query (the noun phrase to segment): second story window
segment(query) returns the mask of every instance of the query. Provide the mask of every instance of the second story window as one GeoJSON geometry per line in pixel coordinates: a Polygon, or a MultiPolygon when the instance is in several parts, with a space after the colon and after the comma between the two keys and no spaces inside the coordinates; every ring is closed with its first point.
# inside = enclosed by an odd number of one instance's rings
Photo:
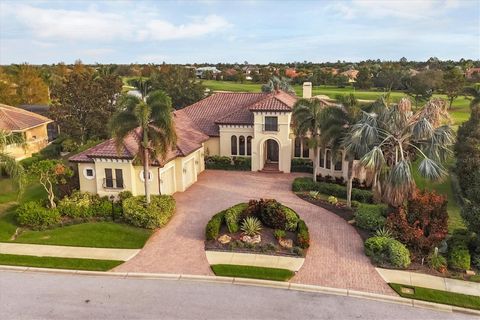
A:
{"type": "Polygon", "coordinates": [[[274,116],[266,116],[265,119],[265,128],[264,126],[265,131],[278,131],[278,117],[274,116]]]}

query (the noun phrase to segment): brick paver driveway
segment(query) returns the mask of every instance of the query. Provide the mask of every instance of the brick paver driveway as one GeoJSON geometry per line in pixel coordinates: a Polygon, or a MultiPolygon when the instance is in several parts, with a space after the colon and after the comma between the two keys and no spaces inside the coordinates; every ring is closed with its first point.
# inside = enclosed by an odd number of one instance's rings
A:
{"type": "Polygon", "coordinates": [[[115,269],[117,271],[212,275],[204,251],[204,233],[205,225],[213,214],[232,205],[254,198],[274,198],[297,211],[306,222],[310,230],[311,244],[304,265],[292,281],[300,283],[351,289],[392,295],[391,289],[384,282],[364,254],[362,240],[353,227],[335,214],[304,201],[291,192],[291,183],[296,174],[274,174],[246,172],[206,171],[199,176],[199,180],[185,192],[176,194],[177,208],[176,214],[166,227],[155,232],[138,255],[115,269]]]}

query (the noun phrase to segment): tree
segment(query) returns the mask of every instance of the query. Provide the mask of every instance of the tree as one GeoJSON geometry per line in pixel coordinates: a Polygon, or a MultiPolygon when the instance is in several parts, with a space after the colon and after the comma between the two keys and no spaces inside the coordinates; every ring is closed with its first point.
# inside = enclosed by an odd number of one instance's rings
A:
{"type": "Polygon", "coordinates": [[[470,104],[471,110],[471,114],[469,120],[465,122],[459,127],[457,141],[455,145],[456,167],[456,172],[461,191],[461,196],[465,198],[465,203],[462,209],[462,215],[470,230],[478,233],[480,229],[480,136],[480,91],[478,87],[476,88],[470,88],[466,89],[465,93],[471,95],[472,99],[470,104]]]}
{"type": "Polygon", "coordinates": [[[364,67],[360,68],[356,78],[356,82],[354,84],[355,88],[364,89],[370,89],[373,84],[372,76],[370,71],[367,67],[364,67]]]}
{"type": "MultiPolygon", "coordinates": [[[[343,143],[348,133],[349,128],[360,118],[361,110],[358,105],[358,101],[353,93],[349,95],[341,95],[336,97],[336,100],[341,103],[342,107],[335,106],[331,106],[323,109],[321,117],[320,129],[321,133],[320,139],[322,146],[330,146],[332,149],[332,154],[336,155],[340,149],[343,149],[343,143]]],[[[353,178],[353,168],[354,160],[356,155],[349,152],[345,152],[345,158],[348,162],[347,183],[347,206],[351,208],[351,198],[353,178]]]]}
{"type": "Polygon", "coordinates": [[[3,67],[0,67],[0,103],[16,106],[16,105],[20,104],[20,100],[18,95],[16,93],[16,85],[14,82],[14,78],[10,75],[3,71],[3,67]]]}
{"type": "Polygon", "coordinates": [[[150,203],[150,195],[148,183],[149,161],[160,158],[163,159],[176,143],[176,135],[173,121],[172,104],[170,97],[161,91],[157,90],[150,93],[144,101],[134,96],[123,96],[119,104],[120,111],[114,115],[110,123],[110,129],[119,149],[123,144],[124,139],[134,130],[138,128],[138,133],[140,137],[138,143],[139,151],[138,156],[143,165],[144,171],[144,185],[147,204],[150,203]]]}
{"type": "Polygon", "coordinates": [[[68,167],[64,165],[61,161],[57,160],[43,160],[33,163],[29,170],[29,175],[39,180],[40,183],[43,187],[47,193],[50,208],[56,208],[55,197],[55,187],[60,184],[64,184],[67,183],[67,178],[70,178],[73,174],[72,170],[68,167]]]}
{"type": "Polygon", "coordinates": [[[429,180],[438,180],[445,176],[446,172],[442,164],[446,159],[454,140],[454,134],[447,122],[449,118],[444,101],[440,99],[432,99],[425,106],[415,113],[411,112],[411,103],[407,98],[403,98],[398,104],[388,105],[383,97],[377,102],[376,112],[368,113],[364,112],[361,120],[352,126],[345,141],[345,147],[347,151],[364,156],[360,160],[362,165],[373,172],[372,187],[377,199],[381,198],[387,203],[395,207],[400,206],[411,194],[415,186],[412,171],[413,163],[417,158],[421,159],[417,169],[420,175],[429,180]]]}
{"type": "Polygon", "coordinates": [[[321,145],[320,133],[322,122],[322,113],[323,105],[321,101],[317,99],[299,99],[293,107],[292,117],[293,115],[294,132],[296,136],[304,138],[308,147],[312,149],[314,154],[313,164],[313,181],[316,181],[317,174],[318,152],[319,148],[321,145]]]}
{"type": "Polygon", "coordinates": [[[388,93],[392,90],[400,90],[405,88],[403,81],[406,76],[406,71],[394,65],[383,65],[380,71],[376,75],[373,80],[376,87],[384,88],[388,93]]]}
{"type": "Polygon", "coordinates": [[[24,144],[25,142],[23,135],[17,135],[9,131],[4,130],[0,129],[0,175],[3,169],[7,174],[16,184],[20,193],[23,191],[26,176],[22,165],[18,163],[15,159],[5,152],[6,146],[12,144],[24,144]]]}
{"type": "Polygon", "coordinates": [[[463,74],[461,70],[455,67],[453,67],[443,74],[442,89],[444,93],[448,96],[449,100],[449,108],[451,108],[454,100],[463,92],[465,84],[465,79],[463,74]]]}
{"type": "Polygon", "coordinates": [[[15,76],[15,82],[17,86],[17,95],[19,96],[20,104],[45,104],[49,102],[49,88],[40,75],[39,71],[34,67],[27,64],[23,64],[19,66],[15,76]]]}
{"type": "Polygon", "coordinates": [[[161,90],[171,97],[173,105],[175,109],[181,109],[194,103],[204,98],[205,96],[205,86],[200,82],[196,81],[195,77],[191,70],[180,66],[162,66],[161,70],[152,74],[151,79],[152,90],[161,90]]]}
{"type": "Polygon", "coordinates": [[[428,70],[419,73],[406,81],[407,90],[407,94],[413,97],[415,101],[415,106],[418,106],[418,103],[430,99],[435,90],[441,89],[442,82],[443,76],[443,72],[439,70],[428,70]]]}
{"type": "Polygon", "coordinates": [[[262,92],[273,92],[277,90],[281,90],[290,93],[295,93],[295,92],[293,88],[290,84],[290,79],[283,77],[272,76],[269,80],[267,84],[262,85],[262,92]]]}
{"type": "Polygon", "coordinates": [[[104,139],[109,137],[108,129],[105,125],[106,121],[113,115],[116,110],[116,100],[122,89],[122,83],[118,76],[114,75],[102,75],[96,74],[90,70],[77,67],[78,71],[73,71],[67,75],[61,85],[54,86],[52,92],[52,103],[50,111],[50,115],[61,128],[62,132],[81,144],[85,143],[91,139],[104,139]]]}

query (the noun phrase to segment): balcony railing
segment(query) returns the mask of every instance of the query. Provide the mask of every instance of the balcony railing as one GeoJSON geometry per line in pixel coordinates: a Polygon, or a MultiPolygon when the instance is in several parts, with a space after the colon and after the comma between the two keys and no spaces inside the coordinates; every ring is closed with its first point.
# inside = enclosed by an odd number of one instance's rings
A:
{"type": "Polygon", "coordinates": [[[124,181],[120,179],[110,179],[104,178],[103,181],[103,188],[108,189],[124,189],[124,181]]]}

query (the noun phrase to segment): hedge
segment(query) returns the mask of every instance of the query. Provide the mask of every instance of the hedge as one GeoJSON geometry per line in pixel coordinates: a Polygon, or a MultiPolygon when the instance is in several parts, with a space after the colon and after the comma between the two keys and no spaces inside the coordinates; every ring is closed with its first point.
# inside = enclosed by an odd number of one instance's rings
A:
{"type": "Polygon", "coordinates": [[[386,217],[385,219],[384,215],[387,208],[385,205],[364,204],[360,204],[355,211],[355,221],[357,226],[363,229],[370,231],[374,231],[379,229],[385,226],[386,217]]]}
{"type": "MultiPolygon", "coordinates": [[[[309,191],[317,191],[323,194],[336,197],[343,198],[347,198],[347,190],[346,186],[344,186],[332,183],[322,182],[314,182],[311,178],[305,177],[300,177],[295,179],[292,185],[292,189],[294,192],[309,191]]],[[[373,193],[369,190],[364,190],[360,189],[352,188],[352,200],[357,201],[364,203],[373,203],[373,193]]]]}
{"type": "Polygon", "coordinates": [[[205,165],[206,169],[230,170],[249,171],[251,170],[251,157],[236,157],[220,156],[214,155],[216,156],[209,156],[205,158],[205,165]]]}
{"type": "Polygon", "coordinates": [[[18,222],[20,225],[29,227],[33,229],[44,229],[55,225],[61,222],[61,216],[59,212],[56,208],[46,208],[38,201],[29,201],[19,206],[16,211],[17,215],[18,222]]]}
{"type": "Polygon", "coordinates": [[[58,204],[58,211],[64,216],[75,218],[87,219],[95,217],[110,217],[112,213],[112,204],[107,197],[102,197],[88,193],[83,193],[79,191],[75,191],[69,196],[64,197],[58,204]]]}
{"type": "Polygon", "coordinates": [[[207,240],[216,240],[219,235],[222,223],[223,223],[225,214],[225,210],[214,215],[209,221],[206,226],[205,234],[207,240]]]}
{"type": "Polygon", "coordinates": [[[229,231],[229,232],[234,233],[239,231],[239,223],[242,217],[242,215],[246,209],[248,205],[248,204],[244,203],[240,203],[238,204],[233,206],[225,211],[225,216],[224,214],[226,224],[229,231]]]}
{"type": "Polygon", "coordinates": [[[401,243],[393,238],[385,237],[371,237],[365,241],[365,251],[366,255],[370,257],[374,263],[378,264],[382,266],[389,265],[399,268],[407,268],[411,263],[409,250],[401,243]]]}
{"type": "Polygon", "coordinates": [[[166,225],[173,215],[175,210],[175,201],[173,197],[168,195],[152,195],[150,204],[147,207],[145,196],[136,196],[125,199],[122,204],[123,208],[123,217],[125,221],[137,227],[152,229],[162,227],[166,225]]]}
{"type": "Polygon", "coordinates": [[[295,158],[291,160],[291,172],[298,172],[313,173],[313,163],[311,159],[295,158]]]}
{"type": "Polygon", "coordinates": [[[299,220],[298,222],[297,233],[297,237],[298,245],[303,249],[307,249],[310,245],[310,239],[309,232],[308,228],[306,224],[303,220],[299,220]]]}

